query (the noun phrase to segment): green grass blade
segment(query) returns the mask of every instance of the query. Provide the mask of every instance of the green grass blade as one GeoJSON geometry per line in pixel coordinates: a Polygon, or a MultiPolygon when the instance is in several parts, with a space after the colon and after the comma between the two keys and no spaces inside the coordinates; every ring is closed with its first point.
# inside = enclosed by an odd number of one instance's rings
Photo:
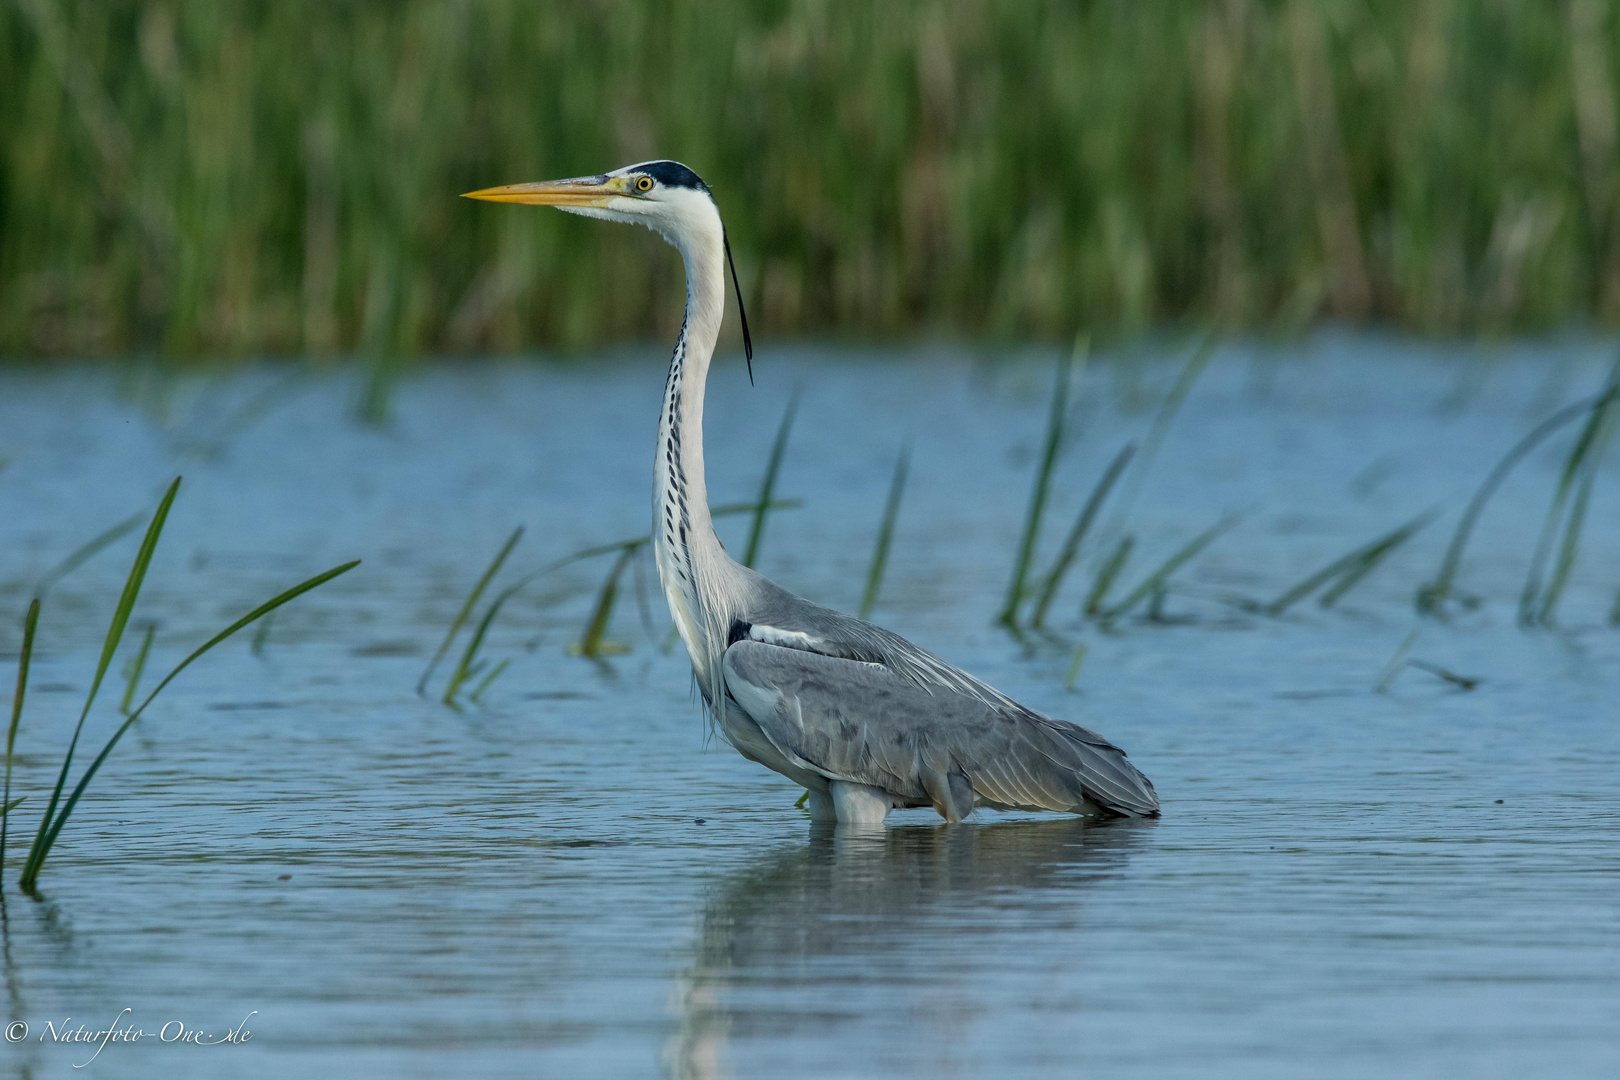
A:
{"type": "MultiPolygon", "coordinates": [[[[1520,599],[1518,622],[1523,626],[1533,625],[1540,620],[1538,600],[1542,611],[1551,610],[1542,594],[1542,579],[1559,523],[1564,520],[1564,510],[1571,492],[1586,470],[1586,464],[1595,448],[1605,441],[1606,423],[1614,398],[1611,396],[1594,406],[1566,458],[1542,527],[1520,599]]],[[[1620,384],[1620,360],[1616,360],[1605,382],[1604,391],[1612,394],[1620,384]]],[[[1569,549],[1569,531],[1566,526],[1563,548],[1569,549]]],[[[1578,541],[1579,524],[1575,534],[1578,541]]]]}
{"type": "Polygon", "coordinates": [[[134,514],[101,533],[73,552],[42,576],[35,590],[35,596],[42,598],[62,579],[83,565],[97,554],[138,527],[146,514],[142,511],[134,514]]]}
{"type": "Polygon", "coordinates": [[[136,601],[170,509],[179,489],[181,478],[177,477],[169,487],[151,521],[132,566],[108,629],[94,678],[63,761],[59,775],[24,867],[24,878],[30,880],[37,875],[37,867],[48,847],[47,837],[68,776],[77,742],[111,660],[116,651],[136,601]]]}
{"type": "Polygon", "coordinates": [[[1420,628],[1415,627],[1405,638],[1390,659],[1374,689],[1376,693],[1386,693],[1395,679],[1404,668],[1407,654],[1419,636],[1420,628]]]}
{"type": "Polygon", "coordinates": [[[514,595],[524,582],[519,582],[501,592],[491,604],[477,626],[448,682],[441,699],[444,704],[455,708],[455,698],[461,687],[484,667],[478,659],[478,653],[490,627],[506,601],[514,595]]]}
{"type": "MultiPolygon", "coordinates": [[[[14,746],[25,699],[32,654],[42,600],[37,595],[31,601],[24,620],[23,635],[10,720],[6,741],[4,791],[0,804],[4,806],[6,817],[16,804],[11,801],[10,795],[14,756],[14,746]]],[[[8,828],[8,820],[0,820],[0,891],[3,891],[4,858],[8,828]]]]}
{"type": "Polygon", "coordinates": [[[1542,598],[1534,620],[1540,625],[1549,626],[1555,624],[1557,608],[1578,554],[1579,542],[1597,470],[1594,465],[1585,469],[1570,510],[1553,575],[1542,598]]]}
{"type": "Polygon", "coordinates": [[[505,542],[471,592],[453,621],[446,636],[428,664],[416,687],[417,694],[422,695],[435,670],[451,647],[454,640],[484,592],[519,541],[525,529],[520,524],[505,542]]]}
{"type": "Polygon", "coordinates": [[[1273,617],[1282,615],[1289,607],[1336,579],[1337,583],[1320,600],[1322,607],[1330,607],[1381,562],[1383,558],[1435,518],[1437,511],[1431,510],[1367,544],[1357,548],[1310,575],[1280,595],[1262,609],[1264,613],[1273,617]]]}
{"type": "Polygon", "coordinates": [[[1052,568],[1045,577],[1043,587],[1031,620],[1031,626],[1036,629],[1042,628],[1048,609],[1058,593],[1064,578],[1079,553],[1081,545],[1101,507],[1136,450],[1135,443],[1128,443],[1112,461],[1092,491],[1079,516],[1066,537],[1052,568]]]}
{"type": "Polygon", "coordinates": [[[1122,571],[1130,556],[1134,543],[1134,536],[1125,535],[1115,549],[1099,568],[1082,609],[1084,617],[1096,617],[1102,611],[1103,605],[1114,582],[1122,571]]]}
{"type": "MultiPolygon", "coordinates": [[[[558,559],[524,575],[500,594],[497,604],[502,604],[530,583],[569,565],[605,554],[639,550],[653,541],[650,534],[585,548],[558,559]]],[[[756,512],[759,505],[755,500],[744,503],[724,504],[711,510],[711,518],[734,516],[756,512]]],[[[768,505],[771,511],[800,508],[803,504],[801,499],[782,499],[771,501],[768,505]]],[[[448,649],[448,643],[443,648],[448,649]]]]}
{"type": "Polygon", "coordinates": [[[1025,594],[1026,583],[1049,495],[1051,479],[1061,447],[1073,371],[1077,355],[1084,362],[1086,342],[1077,343],[1075,350],[1061,358],[1056,369],[1046,432],[1041,456],[1026,513],[1026,517],[1004,605],[997,617],[998,623],[1009,628],[1017,626],[1017,612],[1025,594]]]}
{"type": "Polygon", "coordinates": [[[124,715],[128,716],[132,701],[138,687],[155,633],[155,623],[148,623],[138,654],[128,668],[126,687],[118,710],[124,715]]]}
{"type": "Polygon", "coordinates": [[[909,446],[903,448],[896,464],[871,562],[858,612],[858,618],[865,620],[869,618],[874,607],[882,584],[899,509],[909,470],[910,450],[909,446]]]}
{"type": "Polygon", "coordinates": [[[250,647],[251,654],[257,658],[262,658],[264,651],[268,644],[270,635],[275,619],[274,612],[261,620],[253,636],[250,647]]]}
{"type": "Polygon", "coordinates": [[[1132,590],[1125,598],[1102,614],[1100,620],[1106,625],[1111,624],[1126,614],[1145,598],[1164,585],[1179,568],[1200,553],[1221,535],[1236,525],[1241,519],[1241,515],[1229,515],[1206,530],[1174,553],[1132,590]]]}
{"type": "Polygon", "coordinates": [[[1065,678],[1065,689],[1071,692],[1075,691],[1075,686],[1088,652],[1088,646],[1082,642],[1077,648],[1074,656],[1065,678]]]}
{"type": "Polygon", "coordinates": [[[581,640],[576,647],[576,654],[595,659],[601,652],[617,596],[619,579],[637,549],[627,547],[613,565],[604,581],[596,603],[581,640]]]}
{"type": "MultiPolygon", "coordinates": [[[[358,566],[361,560],[353,560],[317,575],[279,594],[229,625],[191,653],[166,675],[137,708],[115,731],[89,766],[41,838],[37,839],[25,865],[20,883],[25,891],[32,891],[44,862],[71,813],[91,781],[123,735],[139,718],[166,686],[197,659],[253,622],[303,594],[358,566]]],[[[160,517],[166,508],[160,508],[160,517]]]]}
{"type": "Polygon", "coordinates": [[[1562,427],[1592,410],[1602,407],[1617,395],[1617,389],[1610,389],[1561,409],[1533,429],[1509,450],[1493,468],[1466,507],[1445,553],[1434,580],[1419,589],[1415,605],[1420,614],[1440,614],[1452,591],[1463,553],[1479,517],[1492,496],[1514,467],[1538,445],[1562,427]]]}
{"type": "Polygon", "coordinates": [[[1482,680],[1478,677],[1462,676],[1442,667],[1426,661],[1414,658],[1406,660],[1406,666],[1415,668],[1432,674],[1441,679],[1458,687],[1463,691],[1470,691],[1476,688],[1482,680]]]}
{"type": "MultiPolygon", "coordinates": [[[[799,396],[796,390],[786,408],[773,445],[762,482],[759,496],[754,505],[754,515],[741,564],[750,568],[754,567],[759,552],[779,470],[784,457],[798,405],[799,396]]],[[[711,510],[711,518],[716,515],[711,510]]]]}
{"type": "Polygon", "coordinates": [[[482,695],[490,686],[508,667],[510,663],[510,658],[503,658],[481,681],[469,696],[469,702],[478,703],[482,695]]]}
{"type": "MultiPolygon", "coordinates": [[[[1215,353],[1220,341],[1219,330],[1211,329],[1204,336],[1186,362],[1156,413],[1143,442],[1142,453],[1138,458],[1119,501],[1115,529],[1120,528],[1134,506],[1159,451],[1180,409],[1215,353]]],[[[1106,531],[1113,534],[1115,528],[1106,531]]]]}

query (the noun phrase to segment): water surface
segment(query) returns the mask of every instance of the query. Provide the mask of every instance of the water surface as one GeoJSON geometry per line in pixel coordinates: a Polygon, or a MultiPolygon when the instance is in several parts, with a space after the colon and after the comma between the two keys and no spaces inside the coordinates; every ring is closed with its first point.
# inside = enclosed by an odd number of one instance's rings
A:
{"type": "MultiPolygon", "coordinates": [[[[1109,823],[988,812],[948,829],[929,811],[900,812],[876,835],[818,830],[793,805],[797,790],[707,736],[648,565],[629,581],[609,635],[630,651],[595,662],[571,656],[608,563],[586,562],[534,584],[503,609],[486,651],[512,663],[478,703],[454,712],[412,688],[463,596],[512,527],[528,526],[506,578],[583,547],[644,532],[660,367],[647,361],[433,368],[403,383],[386,429],[351,423],[355,386],[344,377],[255,369],[214,381],[12,369],[0,383],[0,662],[15,659],[18,619],[38,578],[75,547],[186,478],[132,626],[155,620],[158,670],[275,590],[353,556],[364,566],[280,613],[258,652],[237,640],[188,670],[122,743],[63,834],[32,901],[7,888],[3,944],[10,1012],[31,1034],[0,1052],[19,1076],[285,1076],[295,1070],[375,1076],[1605,1076],[1620,1070],[1619,631],[1605,621],[1620,586],[1620,503],[1612,474],[1600,478],[1558,630],[1520,631],[1514,606],[1568,437],[1528,458],[1483,518],[1459,582],[1480,604],[1423,627],[1410,655],[1482,681],[1470,692],[1414,669],[1374,693],[1469,492],[1517,437],[1603,379],[1603,350],[1579,343],[1481,355],[1355,338],[1287,353],[1225,350],[1197,384],[1115,530],[1138,537],[1128,583],[1227,512],[1244,519],[1177,577],[1157,622],[1129,619],[1107,634],[1077,618],[1092,563],[1065,589],[1052,634],[1021,643],[993,628],[1044,426],[1052,358],[774,350],[752,390],[737,363],[716,368],[708,417],[712,501],[752,498],[782,409],[795,385],[804,397],[778,491],[804,504],[770,518],[760,568],[797,592],[847,610],[858,602],[895,454],[910,439],[914,462],[877,618],[1038,709],[1090,725],[1122,745],[1159,787],[1163,820],[1109,823]],[[1433,506],[1444,514],[1329,612],[1305,602],[1277,620],[1241,608],[1433,506]],[[175,1020],[216,1038],[252,1013],[246,1045],[112,1044],[80,1071],[94,1049],[39,1041],[47,1021],[105,1027],[124,1010],[145,1031],[175,1020]],[[1072,691],[1064,683],[1079,643],[1089,650],[1072,691]]],[[[17,829],[31,832],[82,699],[135,537],[64,578],[49,595],[19,752],[17,829]]],[[[1078,384],[1041,564],[1119,445],[1142,438],[1177,369],[1167,363],[1092,366],[1078,384]]],[[[86,732],[92,749],[112,730],[121,682],[111,679],[86,732]]],[[[735,551],[746,523],[720,525],[735,551]]]]}

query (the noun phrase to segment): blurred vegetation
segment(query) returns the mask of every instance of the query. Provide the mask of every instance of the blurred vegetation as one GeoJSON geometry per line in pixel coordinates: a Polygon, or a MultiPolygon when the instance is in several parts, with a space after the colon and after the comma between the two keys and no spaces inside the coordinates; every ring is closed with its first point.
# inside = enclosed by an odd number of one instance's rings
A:
{"type": "Polygon", "coordinates": [[[1620,321],[1615,12],[1604,0],[1221,0],[1206,3],[793,0],[522,2],[515,0],[0,0],[0,355],[148,352],[206,358],[251,353],[402,355],[584,345],[671,330],[680,276],[650,235],[539,210],[468,203],[457,193],[493,184],[594,172],[654,156],[678,157],[709,179],[725,211],[753,320],[775,334],[961,334],[1070,340],[1078,327],[1125,333],[1168,319],[1254,327],[1296,326],[1315,318],[1378,319],[1429,332],[1497,332],[1575,320],[1620,321]]]}

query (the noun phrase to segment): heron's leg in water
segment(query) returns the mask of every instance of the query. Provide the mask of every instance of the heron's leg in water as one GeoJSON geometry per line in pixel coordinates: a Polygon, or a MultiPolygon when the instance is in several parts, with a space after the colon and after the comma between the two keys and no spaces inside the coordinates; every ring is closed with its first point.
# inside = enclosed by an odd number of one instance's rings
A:
{"type": "Polygon", "coordinates": [[[837,821],[842,824],[883,824],[890,807],[890,800],[887,793],[876,787],[834,780],[829,783],[830,800],[835,810],[837,821]]]}
{"type": "Polygon", "coordinates": [[[828,793],[811,790],[807,792],[807,805],[811,820],[821,822],[835,822],[838,817],[831,797],[828,793]]]}

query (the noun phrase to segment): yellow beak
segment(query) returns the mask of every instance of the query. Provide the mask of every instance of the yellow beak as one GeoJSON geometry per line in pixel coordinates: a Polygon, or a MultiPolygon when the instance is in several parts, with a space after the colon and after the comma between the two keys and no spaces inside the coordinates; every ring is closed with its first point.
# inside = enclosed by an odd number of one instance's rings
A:
{"type": "Polygon", "coordinates": [[[628,186],[622,177],[588,176],[561,180],[500,186],[467,193],[463,197],[488,201],[537,205],[603,207],[614,197],[629,195],[628,186]]]}

